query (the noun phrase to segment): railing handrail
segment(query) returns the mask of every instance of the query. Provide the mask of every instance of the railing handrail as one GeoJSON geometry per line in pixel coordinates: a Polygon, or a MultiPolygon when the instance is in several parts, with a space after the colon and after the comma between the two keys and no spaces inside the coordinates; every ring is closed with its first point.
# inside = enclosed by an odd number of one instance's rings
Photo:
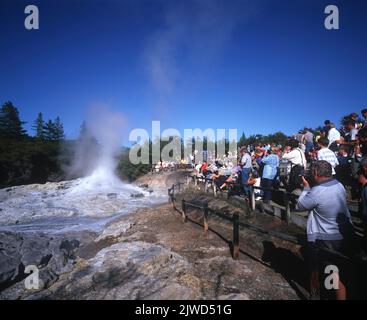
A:
{"type": "MultiPolygon", "coordinates": [[[[297,198],[300,196],[293,193],[288,192],[285,190],[276,189],[272,188],[266,188],[259,186],[249,185],[249,187],[253,187],[252,188],[265,191],[282,193],[282,194],[286,193],[287,195],[291,197],[297,198]]],[[[206,182],[208,182],[215,183],[215,181],[213,179],[205,177],[201,177],[194,175],[189,175],[187,176],[193,179],[203,180],[206,182]]],[[[236,186],[239,187],[243,187],[243,185],[242,183],[234,182],[224,182],[228,185],[236,186]]]]}
{"type": "MultiPolygon", "coordinates": [[[[203,222],[204,232],[210,230],[214,232],[223,239],[228,242],[220,233],[209,228],[209,213],[214,214],[228,221],[232,222],[232,241],[228,241],[231,243],[231,251],[233,259],[239,259],[240,253],[241,251],[239,242],[240,238],[240,227],[243,227],[253,231],[265,234],[271,237],[273,237],[290,242],[297,245],[304,245],[307,240],[305,235],[295,236],[281,232],[271,230],[246,222],[239,221],[239,212],[234,212],[231,217],[225,212],[212,209],[208,207],[208,202],[193,202],[182,199],[182,207],[181,214],[184,222],[187,222],[187,207],[192,207],[203,211],[203,222]]],[[[349,263],[356,263],[365,265],[365,262],[356,258],[358,257],[349,257],[333,250],[320,248],[320,250],[325,254],[333,255],[335,257],[349,263]]],[[[175,190],[175,186],[183,184],[181,181],[172,185],[168,192],[174,208],[178,211],[175,206],[175,202],[176,200],[174,194],[175,190]]],[[[284,192],[285,200],[287,200],[286,209],[287,213],[289,214],[288,194],[284,192]]],[[[243,253],[262,263],[263,261],[242,250],[243,253]]]]}

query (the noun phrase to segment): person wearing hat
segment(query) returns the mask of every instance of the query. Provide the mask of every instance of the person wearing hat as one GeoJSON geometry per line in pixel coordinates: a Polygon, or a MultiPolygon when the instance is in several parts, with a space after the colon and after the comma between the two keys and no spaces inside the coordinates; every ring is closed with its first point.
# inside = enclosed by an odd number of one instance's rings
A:
{"type": "Polygon", "coordinates": [[[330,128],[331,122],[330,120],[325,120],[324,123],[324,127],[322,128],[322,132],[325,137],[328,137],[328,134],[331,127],[330,128]]]}

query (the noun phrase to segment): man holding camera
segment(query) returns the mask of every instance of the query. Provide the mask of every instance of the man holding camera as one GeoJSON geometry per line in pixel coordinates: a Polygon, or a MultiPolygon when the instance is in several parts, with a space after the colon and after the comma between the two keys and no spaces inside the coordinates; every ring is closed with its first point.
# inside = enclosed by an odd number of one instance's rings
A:
{"type": "Polygon", "coordinates": [[[338,300],[346,299],[346,290],[344,277],[346,272],[342,264],[338,258],[338,254],[348,256],[352,248],[350,243],[353,239],[354,231],[349,210],[347,206],[346,196],[346,192],[342,184],[332,178],[332,167],[330,163],[324,160],[314,162],[312,169],[311,177],[313,187],[310,189],[310,184],[303,176],[302,179],[304,189],[299,198],[297,205],[298,209],[309,211],[307,223],[307,232],[308,250],[311,273],[311,296],[319,294],[319,288],[318,284],[320,267],[324,274],[324,268],[329,265],[336,266],[339,271],[339,280],[337,284],[336,295],[338,300]],[[330,254],[331,251],[337,254],[330,254]]]}

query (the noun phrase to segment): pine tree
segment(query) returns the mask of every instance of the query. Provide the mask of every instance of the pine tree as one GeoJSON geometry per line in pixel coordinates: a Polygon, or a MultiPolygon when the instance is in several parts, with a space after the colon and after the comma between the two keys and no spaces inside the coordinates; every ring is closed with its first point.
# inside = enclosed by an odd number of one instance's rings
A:
{"type": "Polygon", "coordinates": [[[44,133],[44,138],[49,141],[54,140],[54,122],[53,124],[52,120],[48,120],[44,125],[43,127],[44,133]]]}
{"type": "Polygon", "coordinates": [[[23,129],[23,125],[26,123],[20,120],[19,113],[18,109],[10,102],[6,102],[0,109],[0,135],[6,136],[14,138],[18,138],[26,136],[26,130],[23,129]]]}
{"type": "Polygon", "coordinates": [[[58,117],[60,116],[56,117],[55,121],[53,125],[54,125],[53,140],[59,141],[63,139],[64,139],[65,135],[64,133],[63,124],[62,125],[60,118],[58,117]]]}
{"type": "Polygon", "coordinates": [[[39,113],[37,118],[34,123],[34,126],[32,128],[36,133],[36,137],[41,140],[44,140],[44,124],[43,117],[42,113],[39,113]]]}
{"type": "Polygon", "coordinates": [[[65,136],[63,126],[59,117],[58,117],[54,120],[56,121],[48,120],[43,126],[43,135],[45,140],[52,141],[58,141],[63,140],[65,136]]]}
{"type": "Polygon", "coordinates": [[[83,137],[87,136],[87,125],[85,120],[84,120],[81,125],[80,127],[80,131],[79,138],[80,139],[83,137]]]}
{"type": "Polygon", "coordinates": [[[239,140],[238,144],[241,148],[241,146],[245,146],[246,144],[246,137],[244,133],[245,132],[243,132],[239,140]]]}

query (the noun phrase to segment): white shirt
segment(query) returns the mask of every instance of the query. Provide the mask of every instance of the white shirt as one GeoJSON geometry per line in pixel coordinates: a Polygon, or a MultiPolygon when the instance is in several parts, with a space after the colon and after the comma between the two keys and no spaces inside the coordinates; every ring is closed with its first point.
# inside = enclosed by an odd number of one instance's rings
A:
{"type": "Polygon", "coordinates": [[[341,137],[339,131],[335,128],[331,128],[328,133],[329,146],[334,142],[338,140],[340,140],[341,137]]]}
{"type": "Polygon", "coordinates": [[[357,139],[358,131],[356,128],[352,128],[354,129],[350,130],[348,134],[350,135],[352,141],[356,140],[357,139]]]}
{"type": "Polygon", "coordinates": [[[299,148],[297,148],[288,153],[284,154],[282,158],[290,161],[294,165],[300,165],[304,167],[306,170],[307,163],[304,152],[299,148]]]}
{"type": "MultiPolygon", "coordinates": [[[[261,178],[255,178],[255,182],[254,186],[256,187],[260,187],[261,183],[261,178]]],[[[261,192],[262,193],[260,189],[254,189],[254,192],[256,196],[261,196],[261,192]]]]}
{"type": "Polygon", "coordinates": [[[324,160],[330,163],[332,167],[332,174],[335,175],[336,173],[334,168],[339,164],[338,160],[334,152],[327,148],[323,148],[319,150],[317,154],[317,160],[324,160]]]}
{"type": "Polygon", "coordinates": [[[252,160],[251,156],[247,153],[246,153],[242,156],[241,161],[242,166],[243,164],[243,168],[252,168],[252,160]]]}

